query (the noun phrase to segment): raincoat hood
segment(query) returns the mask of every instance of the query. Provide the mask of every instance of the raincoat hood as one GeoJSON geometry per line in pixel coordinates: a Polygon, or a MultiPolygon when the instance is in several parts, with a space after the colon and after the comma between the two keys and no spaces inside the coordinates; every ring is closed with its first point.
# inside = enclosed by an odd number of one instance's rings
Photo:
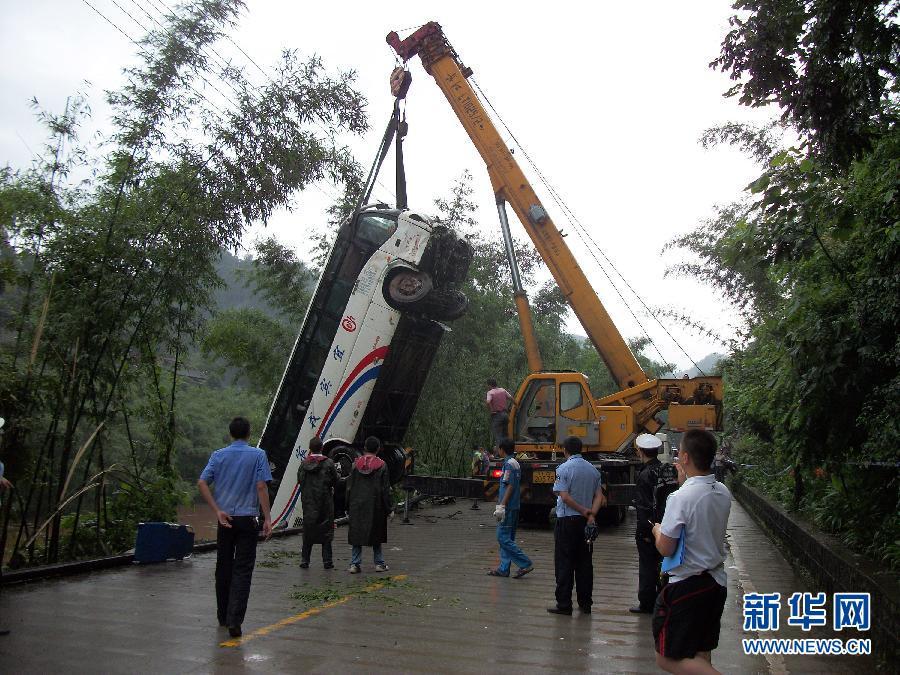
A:
{"type": "Polygon", "coordinates": [[[318,471],[321,467],[323,461],[327,459],[326,456],[319,454],[309,454],[304,459],[301,465],[301,469],[304,471],[311,472],[318,471]]]}
{"type": "Polygon", "coordinates": [[[365,475],[370,474],[384,466],[385,462],[376,456],[372,455],[363,455],[354,461],[354,467],[361,473],[365,475]]]}

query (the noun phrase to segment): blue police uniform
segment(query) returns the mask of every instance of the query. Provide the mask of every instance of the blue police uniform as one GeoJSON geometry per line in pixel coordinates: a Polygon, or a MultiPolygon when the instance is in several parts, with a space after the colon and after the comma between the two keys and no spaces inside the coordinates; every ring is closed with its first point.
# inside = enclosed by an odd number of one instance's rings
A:
{"type": "MultiPolygon", "coordinates": [[[[556,608],[568,614],[572,609],[572,592],[575,587],[578,604],[583,612],[589,613],[592,603],[593,572],[591,554],[585,538],[586,517],[567,505],[558,495],[556,510],[557,517],[554,534],[555,540],[554,559],[556,578],[556,608]]],[[[553,489],[555,493],[567,492],[574,502],[590,510],[594,498],[601,485],[601,472],[578,454],[573,454],[557,468],[553,489]]]]}

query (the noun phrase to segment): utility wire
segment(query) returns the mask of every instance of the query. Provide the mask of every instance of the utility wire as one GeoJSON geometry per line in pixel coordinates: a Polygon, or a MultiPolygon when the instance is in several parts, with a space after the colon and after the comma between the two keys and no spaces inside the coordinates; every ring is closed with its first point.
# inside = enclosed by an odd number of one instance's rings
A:
{"type": "MultiPolygon", "coordinates": [[[[152,32],[143,23],[139,21],[127,10],[118,3],[117,0],[110,0],[117,8],[143,30],[145,34],[149,35],[152,32]]],[[[229,97],[207,79],[203,74],[198,72],[198,74],[204,82],[214,90],[225,100],[229,100],[229,97]]],[[[129,37],[135,44],[141,47],[141,50],[147,53],[143,48],[139,42],[129,37]]],[[[222,82],[226,81],[220,78],[222,82]]]]}
{"type": "MultiPolygon", "coordinates": [[[[227,33],[223,36],[262,74],[268,84],[275,86],[274,78],[246,51],[227,33]]],[[[176,16],[174,9],[164,0],[149,0],[153,5],[163,13],[167,13],[172,16],[176,16]]],[[[205,45],[219,58],[217,65],[223,68],[230,67],[230,62],[224,57],[211,45],[205,45]]],[[[314,119],[308,120],[328,137],[333,137],[333,133],[328,130],[314,119]]],[[[265,94],[264,90],[249,80],[245,81],[258,92],[261,101],[265,94]]],[[[338,195],[329,188],[327,196],[334,202],[340,201],[342,197],[338,195]]],[[[296,130],[301,130],[291,119],[291,122],[296,130]]],[[[158,25],[165,30],[167,29],[154,19],[158,25]]],[[[323,187],[317,186],[318,191],[323,192],[323,187]]],[[[130,0],[133,4],[136,0],[130,0]]],[[[251,94],[247,94],[254,100],[251,94]]]]}
{"type": "MultiPolygon", "coordinates": [[[[141,5],[135,0],[128,0],[143,13],[171,38],[174,38],[172,29],[164,25],[155,17],[147,11],[145,7],[141,5]]],[[[212,45],[208,44],[203,47],[210,50],[218,58],[215,59],[210,56],[215,65],[225,71],[231,67],[229,62],[218,53],[212,45]]],[[[244,95],[249,95],[252,99],[252,95],[237,88],[231,81],[219,75],[219,79],[230,87],[239,98],[244,95]]],[[[158,10],[161,7],[153,0],[150,0],[158,10]]],[[[246,79],[247,84],[256,88],[256,85],[246,79]]]]}
{"type": "MultiPolygon", "coordinates": [[[[117,24],[109,18],[88,0],[81,0],[106,22],[125,37],[130,42],[136,45],[142,53],[149,55],[144,46],[117,24]]],[[[204,100],[213,108],[212,112],[217,115],[221,121],[225,120],[224,113],[218,109],[212,101],[201,92],[188,83],[187,87],[204,100]]],[[[111,0],[115,5],[126,14],[128,14],[115,0],[111,0]]],[[[212,85],[201,74],[200,77],[212,87],[212,85]]],[[[141,25],[141,24],[132,17],[132,20],[141,25]]]]}
{"type": "Polygon", "coordinates": [[[618,276],[639,302],[648,314],[663,330],[678,348],[692,363],[701,375],[705,375],[693,358],[669,332],[627,280],[603,251],[574,213],[540,170],[480,87],[474,78],[470,78],[479,93],[504,128],[513,140],[549,192],[554,201],[559,207],[570,223],[576,226],[576,231],[598,265],[641,328],[645,336],[665,363],[665,359],[656,345],[610,278],[585,238],[592,244],[610,267],[618,276]]]}

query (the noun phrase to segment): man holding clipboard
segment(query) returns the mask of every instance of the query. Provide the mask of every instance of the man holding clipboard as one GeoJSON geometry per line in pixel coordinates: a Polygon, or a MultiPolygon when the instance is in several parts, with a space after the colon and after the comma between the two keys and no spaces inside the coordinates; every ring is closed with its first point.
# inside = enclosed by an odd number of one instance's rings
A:
{"type": "Polygon", "coordinates": [[[711,666],[711,651],[718,646],[721,617],[725,605],[727,581],[724,565],[725,557],[725,537],[731,502],[731,494],[725,486],[716,480],[711,468],[716,452],[716,440],[710,432],[690,429],[682,438],[677,465],[681,487],[669,496],[662,522],[654,524],[652,532],[658,552],[664,556],[663,570],[669,573],[669,583],[658,595],[654,609],[653,628],[658,666],[668,672],[719,673],[711,666]]]}

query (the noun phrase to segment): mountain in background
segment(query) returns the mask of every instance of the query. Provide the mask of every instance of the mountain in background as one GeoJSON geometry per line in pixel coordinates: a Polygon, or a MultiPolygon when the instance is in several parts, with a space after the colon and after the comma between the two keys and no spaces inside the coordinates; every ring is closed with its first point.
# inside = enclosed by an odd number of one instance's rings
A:
{"type": "Polygon", "coordinates": [[[225,249],[222,254],[216,266],[217,271],[224,285],[213,292],[214,306],[217,310],[251,308],[258,309],[272,318],[278,318],[279,314],[275,308],[271,306],[261,294],[257,294],[247,281],[253,269],[253,258],[249,255],[242,257],[235,256],[225,249]]]}
{"type": "Polygon", "coordinates": [[[706,375],[712,375],[716,373],[717,366],[721,360],[725,358],[725,354],[713,353],[709,354],[699,361],[697,363],[697,367],[692,366],[686,373],[691,377],[700,376],[701,372],[706,375]]]}

